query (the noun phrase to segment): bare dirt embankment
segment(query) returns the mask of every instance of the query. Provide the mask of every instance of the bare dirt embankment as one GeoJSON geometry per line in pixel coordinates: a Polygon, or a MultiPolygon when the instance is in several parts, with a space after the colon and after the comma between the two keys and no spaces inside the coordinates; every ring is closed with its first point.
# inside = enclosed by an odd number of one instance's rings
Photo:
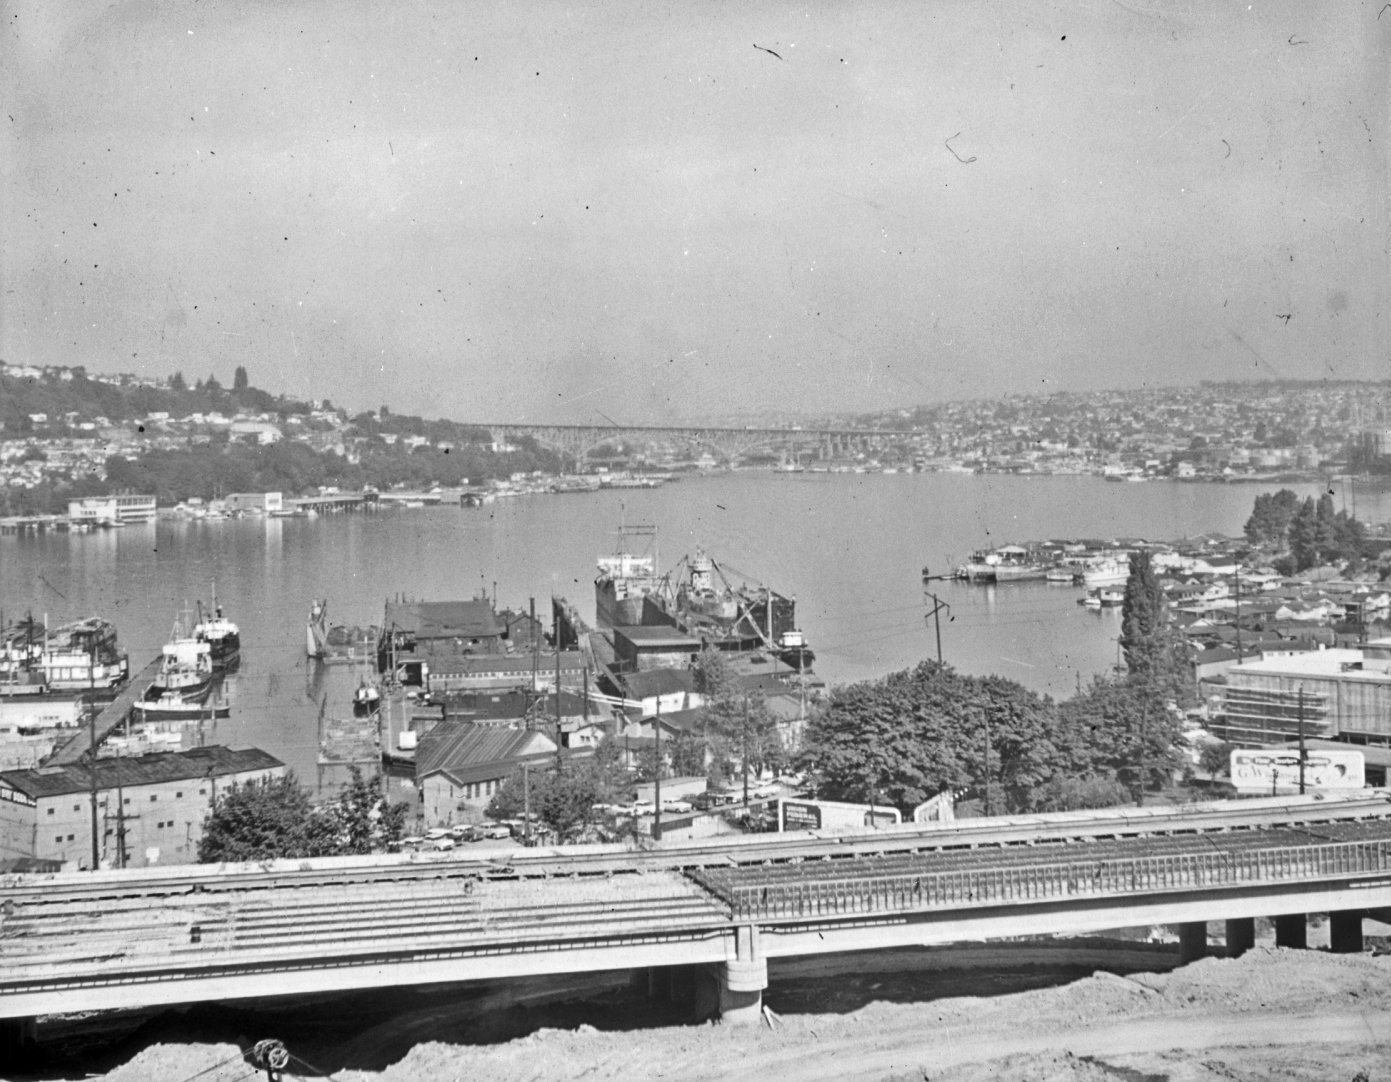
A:
{"type": "MultiPolygon", "coordinates": [[[[779,1079],[794,1082],[931,1079],[935,1082],[1116,1082],[1195,1082],[1280,1079],[1301,1082],[1391,1081],[1391,958],[1261,948],[1238,960],[1208,959],[1167,973],[1097,974],[1064,986],[993,997],[964,997],[912,1003],[863,1002],[861,989],[848,1005],[837,1003],[836,981],[829,978],[822,1012],[783,1014],[756,1028],[741,1030],[714,1024],[608,1032],[590,1028],[542,1030],[505,1044],[471,1046],[428,1042],[415,1044],[401,1060],[377,1073],[342,1067],[332,1074],[345,1082],[451,1082],[456,1079],[520,1082],[549,1079],[648,1080],[779,1079]]],[[[109,1082],[179,1082],[237,1054],[229,1045],[155,1045],[104,1077],[109,1082]]],[[[247,1065],[235,1060],[199,1076],[203,1082],[227,1082],[247,1076],[247,1065]]],[[[391,1038],[364,1032],[363,1041],[391,1038]]]]}

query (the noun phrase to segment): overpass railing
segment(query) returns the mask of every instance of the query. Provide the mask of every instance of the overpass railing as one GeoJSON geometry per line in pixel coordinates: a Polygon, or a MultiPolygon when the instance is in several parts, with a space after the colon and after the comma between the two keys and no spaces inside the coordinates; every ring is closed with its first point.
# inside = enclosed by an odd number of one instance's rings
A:
{"type": "Polygon", "coordinates": [[[1261,883],[1318,881],[1339,877],[1391,871],[1391,842],[1350,842],[1311,847],[1284,847],[1234,852],[1211,852],[945,872],[917,872],[865,877],[816,875],[819,869],[809,868],[805,879],[772,883],[721,884],[719,876],[697,872],[693,876],[731,905],[735,920],[793,918],[976,907],[1086,897],[1117,896],[1228,887],[1261,883]]]}

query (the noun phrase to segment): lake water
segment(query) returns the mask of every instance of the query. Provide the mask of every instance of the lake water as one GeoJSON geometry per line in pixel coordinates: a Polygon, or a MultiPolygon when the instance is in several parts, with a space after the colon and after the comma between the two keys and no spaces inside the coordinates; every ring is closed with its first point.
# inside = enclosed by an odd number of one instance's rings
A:
{"type": "MultiPolygon", "coordinates": [[[[135,669],[157,655],[180,610],[215,591],[243,638],[241,671],[230,681],[233,714],[207,734],[209,741],[262,747],[286,760],[306,781],[314,778],[320,712],[347,715],[353,677],[338,670],[327,677],[305,658],[305,622],[312,598],[328,597],[332,622],[378,624],[388,596],[444,601],[496,590],[501,607],[525,608],[531,598],[547,620],[551,593],[565,595],[590,619],[596,556],[613,550],[619,523],[656,525],[663,571],[700,546],[716,561],[797,599],[799,622],[816,654],[816,672],[831,685],[874,678],[936,655],[936,642],[921,578],[923,565],[944,573],[977,546],[1046,538],[1135,536],[1164,540],[1204,532],[1240,533],[1260,485],[1114,484],[1092,477],[1020,477],[955,474],[785,474],[738,472],[684,477],[662,488],[514,498],[475,509],[444,507],[287,519],[248,518],[211,523],[174,520],[92,534],[56,533],[0,537],[0,605],[9,621],[30,610],[57,623],[96,613],[114,620],[135,669]]],[[[926,586],[946,605],[941,624],[942,657],[963,672],[1001,674],[1060,698],[1116,663],[1119,610],[1087,611],[1076,604],[1081,590],[1038,583],[985,587],[939,581],[926,586]]],[[[1391,493],[1357,488],[1358,513],[1366,522],[1391,520],[1391,493]]],[[[1303,496],[1318,491],[1314,486],[1292,486],[1303,496]]]]}

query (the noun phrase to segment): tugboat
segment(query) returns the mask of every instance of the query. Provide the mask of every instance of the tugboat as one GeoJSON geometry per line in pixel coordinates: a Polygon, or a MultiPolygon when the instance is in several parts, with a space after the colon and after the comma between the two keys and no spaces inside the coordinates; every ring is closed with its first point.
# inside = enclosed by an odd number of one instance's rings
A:
{"type": "Polygon", "coordinates": [[[810,668],[815,660],[815,654],[806,644],[804,634],[799,630],[790,630],[783,633],[777,641],[775,655],[781,661],[799,672],[810,668]]]}
{"type": "Polygon", "coordinates": [[[212,692],[214,676],[210,645],[185,630],[183,620],[176,620],[170,641],[163,647],[162,663],[159,673],[134,706],[144,719],[163,718],[195,718],[207,715],[199,708],[212,692]]]}
{"type": "Polygon", "coordinates": [[[239,663],[240,638],[238,625],[226,618],[221,606],[216,602],[215,585],[212,594],[212,616],[205,615],[199,603],[199,619],[193,630],[194,639],[208,644],[212,664],[215,670],[233,671],[239,663]]]}

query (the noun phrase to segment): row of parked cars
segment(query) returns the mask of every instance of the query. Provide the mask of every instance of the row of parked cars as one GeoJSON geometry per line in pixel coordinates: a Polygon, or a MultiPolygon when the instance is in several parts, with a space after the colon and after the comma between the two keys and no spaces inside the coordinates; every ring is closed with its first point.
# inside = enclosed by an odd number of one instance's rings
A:
{"type": "Polygon", "coordinates": [[[443,851],[452,850],[457,844],[496,839],[506,839],[516,836],[514,829],[520,829],[520,822],[515,826],[507,822],[491,822],[480,824],[462,824],[449,827],[433,827],[423,836],[410,835],[401,838],[398,844],[402,850],[424,850],[443,851]]]}

